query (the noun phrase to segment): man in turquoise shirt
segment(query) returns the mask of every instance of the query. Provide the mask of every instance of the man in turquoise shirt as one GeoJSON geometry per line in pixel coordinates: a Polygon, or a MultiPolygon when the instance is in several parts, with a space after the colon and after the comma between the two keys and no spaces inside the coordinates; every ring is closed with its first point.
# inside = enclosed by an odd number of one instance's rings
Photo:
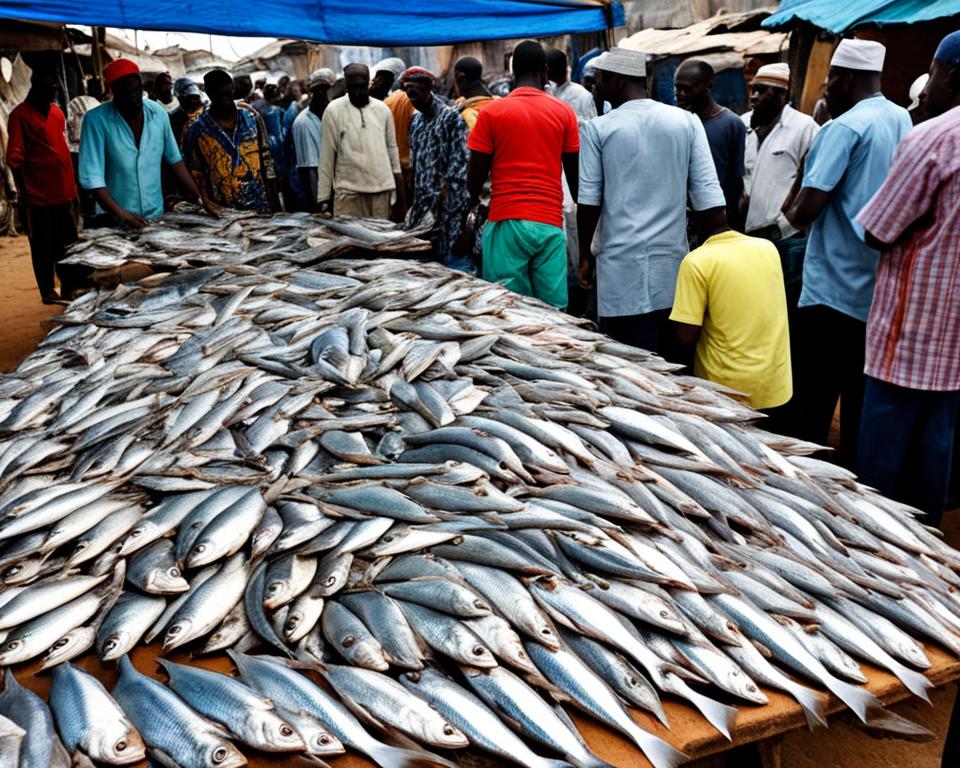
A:
{"type": "MultiPolygon", "coordinates": [[[[82,187],[91,191],[101,210],[126,226],[140,228],[163,213],[164,201],[161,180],[162,162],[170,165],[175,178],[183,189],[196,200],[201,200],[200,192],[183,161],[165,109],[155,102],[143,99],[143,84],[137,64],[125,59],[117,59],[104,68],[104,82],[112,91],[112,99],[87,113],[82,124],[78,169],[79,180],[82,187]]],[[[218,210],[215,205],[203,203],[212,214],[218,210]]]]}
{"type": "Polygon", "coordinates": [[[863,230],[855,218],[886,178],[895,150],[912,125],[908,112],[888,100],[879,92],[885,47],[874,41],[846,39],[840,43],[831,62],[825,94],[833,120],[824,125],[811,148],[804,171],[802,188],[785,216],[795,228],[810,228],[803,269],[803,283],[794,337],[794,397],[791,407],[790,431],[798,437],[825,445],[838,399],[841,405],[841,431],[837,462],[849,467],[854,463],[865,382],[864,371],[866,321],[872,301],[878,253],[863,242],[863,230]]]}

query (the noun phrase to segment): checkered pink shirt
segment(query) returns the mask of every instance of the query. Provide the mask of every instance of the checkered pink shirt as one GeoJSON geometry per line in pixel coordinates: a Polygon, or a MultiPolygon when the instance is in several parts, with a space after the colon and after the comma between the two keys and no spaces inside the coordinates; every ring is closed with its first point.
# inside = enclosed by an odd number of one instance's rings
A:
{"type": "Polygon", "coordinates": [[[876,286],[867,326],[866,373],[872,377],[906,388],[936,391],[960,390],[960,106],[911,130],[899,146],[886,181],[857,217],[864,228],[884,243],[900,242],[879,257],[876,286]]]}

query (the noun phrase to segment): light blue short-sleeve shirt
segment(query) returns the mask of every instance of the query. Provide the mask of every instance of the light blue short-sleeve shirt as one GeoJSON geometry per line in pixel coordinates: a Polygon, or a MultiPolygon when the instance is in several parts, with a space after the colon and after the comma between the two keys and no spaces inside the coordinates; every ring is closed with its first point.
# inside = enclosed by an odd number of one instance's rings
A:
{"type": "Polygon", "coordinates": [[[292,131],[298,168],[308,168],[317,169],[319,162],[319,158],[322,135],[322,119],[307,107],[299,113],[293,123],[292,131]]]}
{"type": "Polygon", "coordinates": [[[648,99],[628,101],[610,112],[581,125],[579,203],[603,207],[595,243],[599,316],[612,317],[643,314],[672,307],[680,263],[687,253],[686,213],[688,206],[697,211],[726,206],[702,123],[695,114],[648,99]]]}
{"type": "Polygon", "coordinates": [[[812,145],[806,164],[802,186],[832,192],[826,207],[811,225],[804,262],[803,285],[799,306],[823,305],[865,322],[872,302],[878,253],[864,243],[863,227],[855,220],[857,215],[885,180],[897,145],[912,127],[908,112],[879,94],[859,102],[847,112],[823,126],[812,145]]]}
{"type": "Polygon", "coordinates": [[[80,185],[86,189],[106,188],[117,203],[123,208],[146,219],[155,218],[163,214],[164,204],[161,177],[162,163],[173,165],[182,159],[166,110],[156,102],[143,100],[144,122],[139,148],[136,144],[131,128],[112,103],[107,102],[86,113],[82,125],[78,169],[80,185]]]}

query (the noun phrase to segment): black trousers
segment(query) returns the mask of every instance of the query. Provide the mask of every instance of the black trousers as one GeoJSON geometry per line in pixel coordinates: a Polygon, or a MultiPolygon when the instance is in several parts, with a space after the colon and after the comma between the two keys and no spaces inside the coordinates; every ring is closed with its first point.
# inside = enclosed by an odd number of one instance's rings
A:
{"type": "Polygon", "coordinates": [[[818,305],[797,309],[792,342],[792,359],[794,394],[784,421],[785,431],[795,437],[826,445],[834,413],[839,399],[841,413],[840,446],[834,458],[837,463],[849,468],[855,465],[864,393],[865,323],[825,306],[818,305]]]}
{"type": "Polygon", "coordinates": [[[58,264],[65,256],[65,250],[79,238],[72,203],[64,203],[52,206],[27,206],[27,213],[32,263],[36,281],[42,297],[55,291],[54,278],[55,271],[60,280],[62,295],[69,296],[78,286],[78,273],[83,271],[69,265],[58,264]]]}
{"type": "Polygon", "coordinates": [[[661,354],[669,346],[671,333],[668,320],[671,310],[667,309],[643,314],[622,316],[599,317],[599,330],[619,342],[661,354]]]}

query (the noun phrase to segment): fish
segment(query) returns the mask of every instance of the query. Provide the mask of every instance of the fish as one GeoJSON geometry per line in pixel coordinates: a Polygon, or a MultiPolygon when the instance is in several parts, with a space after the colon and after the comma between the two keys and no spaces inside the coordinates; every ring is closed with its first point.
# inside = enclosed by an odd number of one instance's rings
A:
{"type": "Polygon", "coordinates": [[[96,678],[68,662],[57,666],[52,671],[50,695],[50,703],[54,718],[67,750],[71,753],[80,750],[91,759],[113,765],[128,765],[141,761],[146,755],[146,747],[140,734],[114,699],[96,678]]]}
{"type": "Polygon", "coordinates": [[[4,672],[4,687],[0,695],[0,715],[21,728],[23,733],[18,752],[0,739],[5,754],[11,755],[15,754],[21,766],[47,766],[51,768],[70,768],[71,759],[56,730],[52,714],[48,706],[39,696],[22,686],[16,679],[8,667],[4,672]]]}
{"type": "Polygon", "coordinates": [[[226,727],[233,736],[243,743],[258,750],[268,752],[292,752],[304,750],[306,746],[294,728],[275,712],[273,704],[236,679],[212,671],[159,659],[159,663],[169,677],[168,686],[195,710],[209,719],[226,727]]]}
{"type": "Polygon", "coordinates": [[[119,660],[120,675],[112,691],[113,697],[153,753],[163,756],[161,762],[187,768],[238,768],[247,764],[246,758],[227,737],[221,727],[203,718],[167,687],[136,670],[126,655],[119,660]]]}

